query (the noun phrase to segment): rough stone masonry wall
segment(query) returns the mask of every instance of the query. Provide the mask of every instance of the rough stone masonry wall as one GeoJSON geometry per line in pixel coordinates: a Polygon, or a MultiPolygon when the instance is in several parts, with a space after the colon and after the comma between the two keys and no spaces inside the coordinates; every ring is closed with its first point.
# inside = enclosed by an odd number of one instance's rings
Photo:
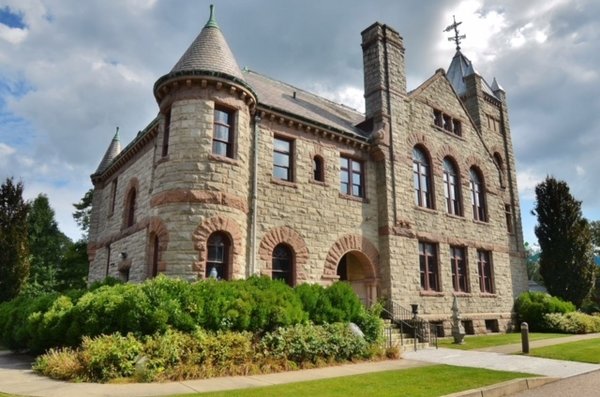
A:
{"type": "MultiPolygon", "coordinates": [[[[378,242],[377,227],[376,172],[374,163],[369,160],[366,152],[339,144],[322,137],[292,129],[283,123],[266,118],[262,121],[259,147],[257,241],[264,246],[265,236],[270,236],[274,230],[292,228],[296,236],[294,244],[307,247],[307,256],[301,260],[297,270],[297,282],[312,282],[328,284],[335,278],[323,277],[327,270],[327,260],[336,244],[347,247],[347,243],[339,241],[349,236],[364,238],[375,248],[378,242]],[[361,200],[340,194],[340,153],[365,162],[366,200],[361,200]],[[294,181],[290,183],[273,178],[273,136],[293,139],[294,165],[294,181]],[[313,158],[316,154],[324,158],[325,183],[313,181],[313,158]]],[[[270,275],[271,268],[270,257],[265,252],[258,259],[258,272],[270,275]]],[[[336,269],[328,269],[335,275],[336,269]]]]}
{"type": "Polygon", "coordinates": [[[405,307],[412,303],[418,303],[422,314],[431,319],[448,319],[454,296],[459,297],[459,305],[464,318],[474,320],[476,328],[481,329],[484,318],[500,319],[502,329],[509,321],[513,303],[512,276],[508,249],[509,245],[504,213],[504,204],[499,194],[498,172],[460,103],[451,89],[447,81],[441,74],[425,89],[411,97],[410,129],[398,151],[399,164],[398,171],[400,202],[406,204],[401,212],[403,220],[410,224],[410,228],[400,235],[391,238],[390,253],[392,260],[392,283],[394,299],[405,307]],[[418,144],[425,148],[430,156],[434,185],[434,210],[415,206],[412,172],[412,148],[418,144]],[[437,244],[440,269],[441,292],[431,292],[421,291],[419,268],[418,243],[419,239],[437,244]],[[445,210],[442,162],[446,155],[452,156],[457,164],[460,172],[463,216],[448,215],[445,210]],[[486,191],[488,222],[473,221],[469,180],[469,170],[472,165],[479,167],[483,174],[486,191]],[[452,286],[449,245],[465,246],[467,251],[468,276],[470,288],[470,293],[455,293],[452,286]],[[493,271],[495,288],[495,294],[484,294],[480,292],[477,270],[477,249],[492,250],[493,271]],[[433,108],[440,110],[462,122],[462,136],[458,137],[433,125],[433,108]]]}
{"type": "MultiPolygon", "coordinates": [[[[233,279],[246,277],[246,244],[251,146],[250,114],[244,102],[224,88],[219,89],[211,85],[203,89],[198,86],[183,87],[166,97],[160,107],[171,107],[171,122],[168,158],[157,158],[154,188],[151,204],[159,218],[165,220],[169,235],[168,247],[160,260],[166,264],[165,273],[191,279],[204,278],[206,241],[211,232],[222,230],[233,240],[233,279]],[[212,146],[214,112],[215,104],[235,111],[235,125],[231,128],[236,133],[233,159],[212,155],[212,146]]],[[[161,136],[159,145],[163,145],[161,136]]]]}
{"type": "Polygon", "coordinates": [[[114,174],[105,181],[96,185],[94,193],[94,216],[96,224],[95,232],[90,234],[90,243],[96,247],[94,256],[90,263],[89,278],[90,282],[104,279],[107,275],[119,278],[124,278],[124,272],[119,273],[119,268],[123,269],[130,267],[129,277],[130,281],[140,281],[146,278],[147,271],[146,244],[146,229],[151,214],[150,209],[150,196],[154,151],[154,143],[150,142],[114,174]],[[134,226],[126,227],[126,216],[127,196],[132,188],[136,188],[136,200],[134,220],[134,226]],[[113,181],[117,179],[117,185],[114,208],[111,212],[113,181]],[[122,251],[128,254],[126,260],[122,260],[119,255],[122,251]],[[110,258],[108,258],[110,246],[110,258]]]}

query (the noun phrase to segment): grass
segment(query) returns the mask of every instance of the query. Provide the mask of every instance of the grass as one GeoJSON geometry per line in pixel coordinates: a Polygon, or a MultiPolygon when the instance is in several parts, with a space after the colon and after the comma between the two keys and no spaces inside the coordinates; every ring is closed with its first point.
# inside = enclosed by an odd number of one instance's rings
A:
{"type": "MultiPolygon", "coordinates": [[[[429,366],[341,377],[321,380],[292,383],[281,385],[211,393],[191,394],[184,396],[215,397],[281,397],[307,395],[313,397],[343,397],[364,396],[368,390],[368,395],[378,396],[427,397],[441,396],[459,391],[482,387],[518,378],[531,377],[532,375],[514,372],[494,371],[479,368],[459,367],[444,365],[433,365],[429,366]]],[[[290,377],[295,376],[291,372],[290,377]]]]}
{"type": "Polygon", "coordinates": [[[580,341],[545,347],[533,349],[529,352],[531,356],[564,360],[572,361],[576,361],[596,364],[600,364],[600,339],[590,339],[586,340],[580,341]]]}
{"type": "MultiPolygon", "coordinates": [[[[464,350],[469,350],[512,344],[521,343],[521,333],[508,333],[506,334],[500,334],[476,336],[466,336],[464,345],[459,345],[453,344],[453,338],[445,339],[439,341],[439,347],[454,348],[464,350]]],[[[569,334],[545,333],[530,333],[529,336],[530,341],[570,336],[569,334]]]]}

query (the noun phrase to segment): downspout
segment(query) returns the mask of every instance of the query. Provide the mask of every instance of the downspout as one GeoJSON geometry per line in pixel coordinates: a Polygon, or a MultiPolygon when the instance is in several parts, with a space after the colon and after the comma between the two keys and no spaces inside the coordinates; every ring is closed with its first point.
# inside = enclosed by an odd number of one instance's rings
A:
{"type": "Polygon", "coordinates": [[[258,159],[259,143],[260,129],[259,127],[261,119],[257,114],[254,118],[254,140],[253,155],[252,178],[252,186],[251,231],[250,241],[251,247],[251,254],[250,267],[248,276],[254,275],[256,270],[256,233],[257,211],[258,191],[257,187],[258,181],[258,159]]]}
{"type": "Polygon", "coordinates": [[[389,141],[390,142],[389,149],[391,173],[392,189],[393,221],[393,226],[397,226],[397,206],[396,187],[395,164],[393,133],[393,122],[391,101],[389,67],[389,65],[387,31],[387,25],[383,25],[384,41],[384,48],[385,70],[386,97],[389,119],[389,132],[390,136],[389,141]]]}

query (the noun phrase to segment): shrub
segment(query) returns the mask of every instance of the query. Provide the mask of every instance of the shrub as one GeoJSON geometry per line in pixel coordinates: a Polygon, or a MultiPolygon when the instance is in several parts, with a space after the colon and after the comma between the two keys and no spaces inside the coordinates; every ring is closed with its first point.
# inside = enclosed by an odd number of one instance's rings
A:
{"type": "Polygon", "coordinates": [[[550,313],[566,313],[575,311],[575,307],[571,302],[567,302],[557,297],[553,297],[548,294],[540,292],[525,292],[519,296],[515,303],[515,311],[517,315],[518,324],[524,321],[528,323],[529,331],[542,331],[548,329],[544,319],[544,315],[550,313]]]}
{"type": "Polygon", "coordinates": [[[80,351],[80,358],[84,371],[84,380],[104,382],[113,379],[126,377],[130,377],[134,374],[136,361],[141,355],[143,344],[131,334],[124,336],[118,333],[110,335],[102,335],[95,338],[84,337],[80,351]]]}
{"type": "Polygon", "coordinates": [[[600,332],[600,316],[594,316],[579,312],[571,312],[567,313],[551,313],[543,315],[548,328],[552,331],[567,333],[580,334],[600,332]]]}
{"type": "Polygon", "coordinates": [[[264,336],[260,344],[262,351],[277,358],[282,358],[299,364],[308,363],[317,364],[320,360],[331,361],[340,361],[366,357],[368,350],[368,343],[362,338],[352,333],[347,325],[343,323],[336,323],[319,326],[299,324],[291,327],[281,328],[264,336]]]}
{"type": "Polygon", "coordinates": [[[33,370],[36,372],[54,379],[61,380],[78,380],[82,378],[84,373],[84,368],[80,359],[78,351],[68,348],[62,349],[51,349],[46,353],[37,357],[33,365],[33,370]]]}

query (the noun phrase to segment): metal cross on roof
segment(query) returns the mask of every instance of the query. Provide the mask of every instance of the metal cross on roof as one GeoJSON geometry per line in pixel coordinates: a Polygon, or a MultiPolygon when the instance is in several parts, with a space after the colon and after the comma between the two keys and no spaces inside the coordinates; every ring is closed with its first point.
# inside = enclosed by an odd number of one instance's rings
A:
{"type": "Polygon", "coordinates": [[[448,41],[454,41],[456,44],[456,50],[460,50],[460,46],[461,40],[465,39],[467,35],[460,35],[458,30],[458,26],[463,23],[461,22],[456,22],[455,16],[453,14],[453,24],[452,24],[448,26],[444,29],[444,32],[448,32],[452,30],[454,30],[454,36],[450,37],[448,37],[448,41]]]}

